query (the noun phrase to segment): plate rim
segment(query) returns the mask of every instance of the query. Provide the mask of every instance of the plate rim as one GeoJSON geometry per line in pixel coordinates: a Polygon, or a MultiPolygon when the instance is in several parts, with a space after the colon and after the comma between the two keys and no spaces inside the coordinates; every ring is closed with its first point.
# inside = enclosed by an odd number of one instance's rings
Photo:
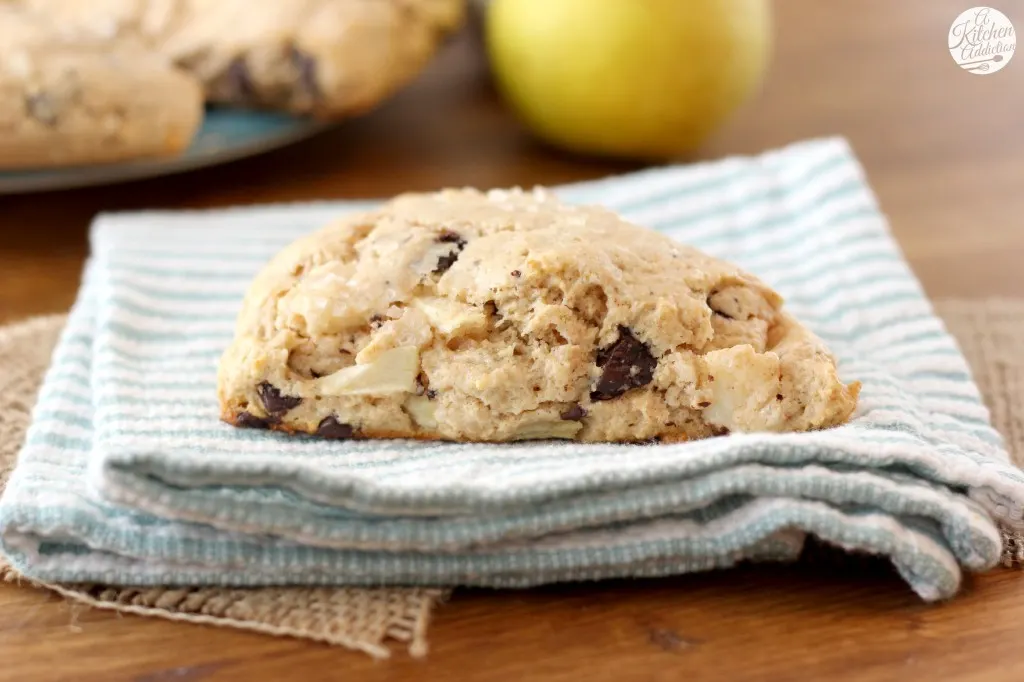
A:
{"type": "MultiPolygon", "coordinates": [[[[159,160],[143,160],[90,166],[43,168],[25,170],[30,173],[41,171],[48,173],[41,177],[18,177],[19,171],[5,171],[15,175],[11,178],[0,177],[0,195],[28,194],[49,191],[75,189],[162,177],[214,166],[265,153],[311,137],[331,127],[331,122],[306,119],[303,125],[293,126],[286,130],[265,135],[246,143],[195,154],[184,153],[180,156],[159,160]]],[[[296,117],[295,121],[304,121],[296,117]]]]}

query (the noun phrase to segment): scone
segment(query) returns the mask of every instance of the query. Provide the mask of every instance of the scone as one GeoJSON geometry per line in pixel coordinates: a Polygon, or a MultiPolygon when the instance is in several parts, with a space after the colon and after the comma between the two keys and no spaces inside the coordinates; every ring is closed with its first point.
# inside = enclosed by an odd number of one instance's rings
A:
{"type": "Polygon", "coordinates": [[[114,44],[129,41],[141,43],[188,71],[203,85],[207,101],[312,114],[330,118],[362,112],[383,100],[418,73],[434,53],[443,36],[462,20],[465,0],[221,0],[14,0],[51,17],[66,35],[102,39],[114,44]]]}
{"type": "Polygon", "coordinates": [[[748,431],[799,431],[829,427],[847,421],[855,407],[858,385],[844,385],[826,347],[782,310],[780,297],[755,277],[653,231],[630,224],[604,208],[564,206],[546,192],[451,190],[436,194],[400,196],[377,211],[346,218],[300,240],[275,257],[251,285],[238,319],[235,339],[223,355],[218,373],[222,419],[234,425],[337,438],[403,437],[465,441],[506,441],[555,438],[583,441],[675,441],[748,431]]]}
{"type": "Polygon", "coordinates": [[[115,49],[89,41],[67,42],[57,35],[38,17],[15,6],[0,4],[0,168],[16,168],[98,163],[178,154],[187,147],[202,121],[203,95],[196,82],[160,57],[125,43],[115,49]]]}

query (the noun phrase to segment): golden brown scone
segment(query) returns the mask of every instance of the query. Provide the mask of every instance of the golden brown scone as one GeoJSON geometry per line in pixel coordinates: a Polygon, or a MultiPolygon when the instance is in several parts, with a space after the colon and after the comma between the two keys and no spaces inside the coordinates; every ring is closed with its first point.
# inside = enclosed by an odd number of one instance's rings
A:
{"type": "Polygon", "coordinates": [[[126,43],[113,47],[90,40],[65,40],[42,18],[13,5],[0,4],[0,168],[18,168],[100,163],[178,154],[186,148],[202,121],[203,99],[198,83],[160,57],[126,43]]]}
{"type": "Polygon", "coordinates": [[[375,212],[346,218],[289,246],[253,282],[237,322],[236,337],[221,359],[218,387],[223,419],[236,425],[342,437],[408,437],[479,442],[549,438],[598,441],[686,440],[737,431],[803,431],[845,422],[855,409],[858,387],[839,380],[834,360],[820,341],[783,311],[780,296],[750,274],[596,207],[569,207],[544,192],[462,190],[400,197],[375,212]]]}
{"type": "Polygon", "coordinates": [[[56,19],[66,34],[119,42],[137,41],[173,61],[202,83],[208,100],[212,102],[313,114],[330,118],[361,112],[382,101],[419,72],[434,53],[443,36],[462,21],[465,0],[176,0],[17,0],[56,19]]]}

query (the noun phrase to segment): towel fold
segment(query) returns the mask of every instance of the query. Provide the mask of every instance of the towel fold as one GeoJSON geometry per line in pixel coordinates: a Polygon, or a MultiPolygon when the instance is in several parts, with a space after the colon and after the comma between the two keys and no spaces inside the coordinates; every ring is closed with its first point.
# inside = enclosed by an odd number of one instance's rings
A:
{"type": "Polygon", "coordinates": [[[840,428],[803,434],[740,434],[685,444],[633,445],[538,442],[494,445],[393,441],[329,441],[233,428],[217,421],[216,368],[249,281],[279,248],[346,211],[366,209],[365,202],[106,215],[97,219],[83,285],[39,397],[28,438],[0,504],[0,544],[19,572],[45,581],[98,581],[122,584],[403,584],[525,586],[558,581],[670,574],[729,566],[743,560],[791,560],[800,553],[807,532],[842,547],[887,555],[914,590],[928,601],[955,595],[963,570],[982,571],[997,565],[1002,547],[997,524],[1024,529],[1024,475],[1011,465],[958,347],[939,322],[895,244],[855,158],[843,140],[804,142],[763,156],[656,170],[555,189],[568,202],[604,204],[633,220],[743,266],[780,291],[792,312],[825,340],[838,358],[842,379],[862,381],[861,403],[853,421],[840,428]]]}

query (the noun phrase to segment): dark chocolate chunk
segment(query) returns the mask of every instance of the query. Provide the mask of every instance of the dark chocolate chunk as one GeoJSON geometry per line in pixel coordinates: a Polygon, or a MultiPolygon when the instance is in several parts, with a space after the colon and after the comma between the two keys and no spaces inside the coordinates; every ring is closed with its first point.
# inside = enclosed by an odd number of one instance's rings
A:
{"type": "Polygon", "coordinates": [[[239,56],[230,62],[224,74],[223,83],[223,95],[231,100],[243,103],[252,102],[255,98],[256,90],[244,57],[239,56]]]}
{"type": "Polygon", "coordinates": [[[431,400],[435,399],[437,395],[437,391],[432,389],[427,389],[425,393],[426,397],[431,400]]]}
{"type": "Polygon", "coordinates": [[[698,407],[702,408],[706,408],[710,406],[712,404],[708,401],[703,401],[699,403],[698,402],[698,407]]]}
{"type": "Polygon", "coordinates": [[[416,388],[415,393],[418,395],[422,395],[429,394],[429,380],[425,373],[421,372],[416,376],[416,388]]]}
{"type": "Polygon", "coordinates": [[[588,414],[587,410],[580,405],[576,404],[560,414],[561,420],[580,421],[588,414]]]}
{"type": "Polygon", "coordinates": [[[521,277],[522,274],[520,270],[516,269],[517,270],[512,270],[510,274],[512,277],[517,278],[521,277]]]}
{"type": "Polygon", "coordinates": [[[293,408],[299,405],[302,401],[301,397],[293,396],[283,395],[280,390],[268,382],[262,382],[258,387],[258,393],[267,412],[273,416],[281,416],[293,408]]]}
{"type": "Polygon", "coordinates": [[[433,272],[435,274],[442,274],[452,267],[453,264],[457,261],[460,254],[467,242],[457,233],[450,230],[444,230],[438,236],[436,240],[439,243],[449,243],[454,245],[454,250],[440,257],[433,272]]]}
{"type": "Polygon", "coordinates": [[[609,346],[598,350],[595,364],[604,369],[591,395],[591,400],[607,400],[615,398],[632,389],[646,385],[652,380],[657,361],[651,353],[647,345],[636,338],[626,326],[619,326],[619,339],[609,346]]]}
{"type": "Polygon", "coordinates": [[[332,415],[325,418],[319,423],[316,434],[321,437],[331,439],[348,439],[352,437],[354,433],[353,427],[347,424],[338,421],[336,417],[332,415]]]}
{"type": "Polygon", "coordinates": [[[784,396],[780,393],[776,395],[776,400],[781,401],[783,400],[784,396]]]}
{"type": "Polygon", "coordinates": [[[433,271],[434,274],[442,274],[452,267],[458,258],[459,252],[457,251],[453,251],[448,254],[440,257],[434,270],[433,271]]]}
{"type": "Polygon", "coordinates": [[[235,417],[235,426],[247,428],[267,429],[271,423],[266,419],[258,417],[246,411],[242,411],[235,417]]]}
{"type": "Polygon", "coordinates": [[[466,245],[466,241],[456,232],[449,230],[443,230],[437,237],[436,241],[440,243],[455,243],[460,250],[466,245]]]}
{"type": "Polygon", "coordinates": [[[317,62],[312,56],[292,46],[290,52],[290,56],[292,64],[298,73],[298,77],[297,89],[300,93],[311,99],[318,99],[321,93],[317,79],[317,62]]]}

